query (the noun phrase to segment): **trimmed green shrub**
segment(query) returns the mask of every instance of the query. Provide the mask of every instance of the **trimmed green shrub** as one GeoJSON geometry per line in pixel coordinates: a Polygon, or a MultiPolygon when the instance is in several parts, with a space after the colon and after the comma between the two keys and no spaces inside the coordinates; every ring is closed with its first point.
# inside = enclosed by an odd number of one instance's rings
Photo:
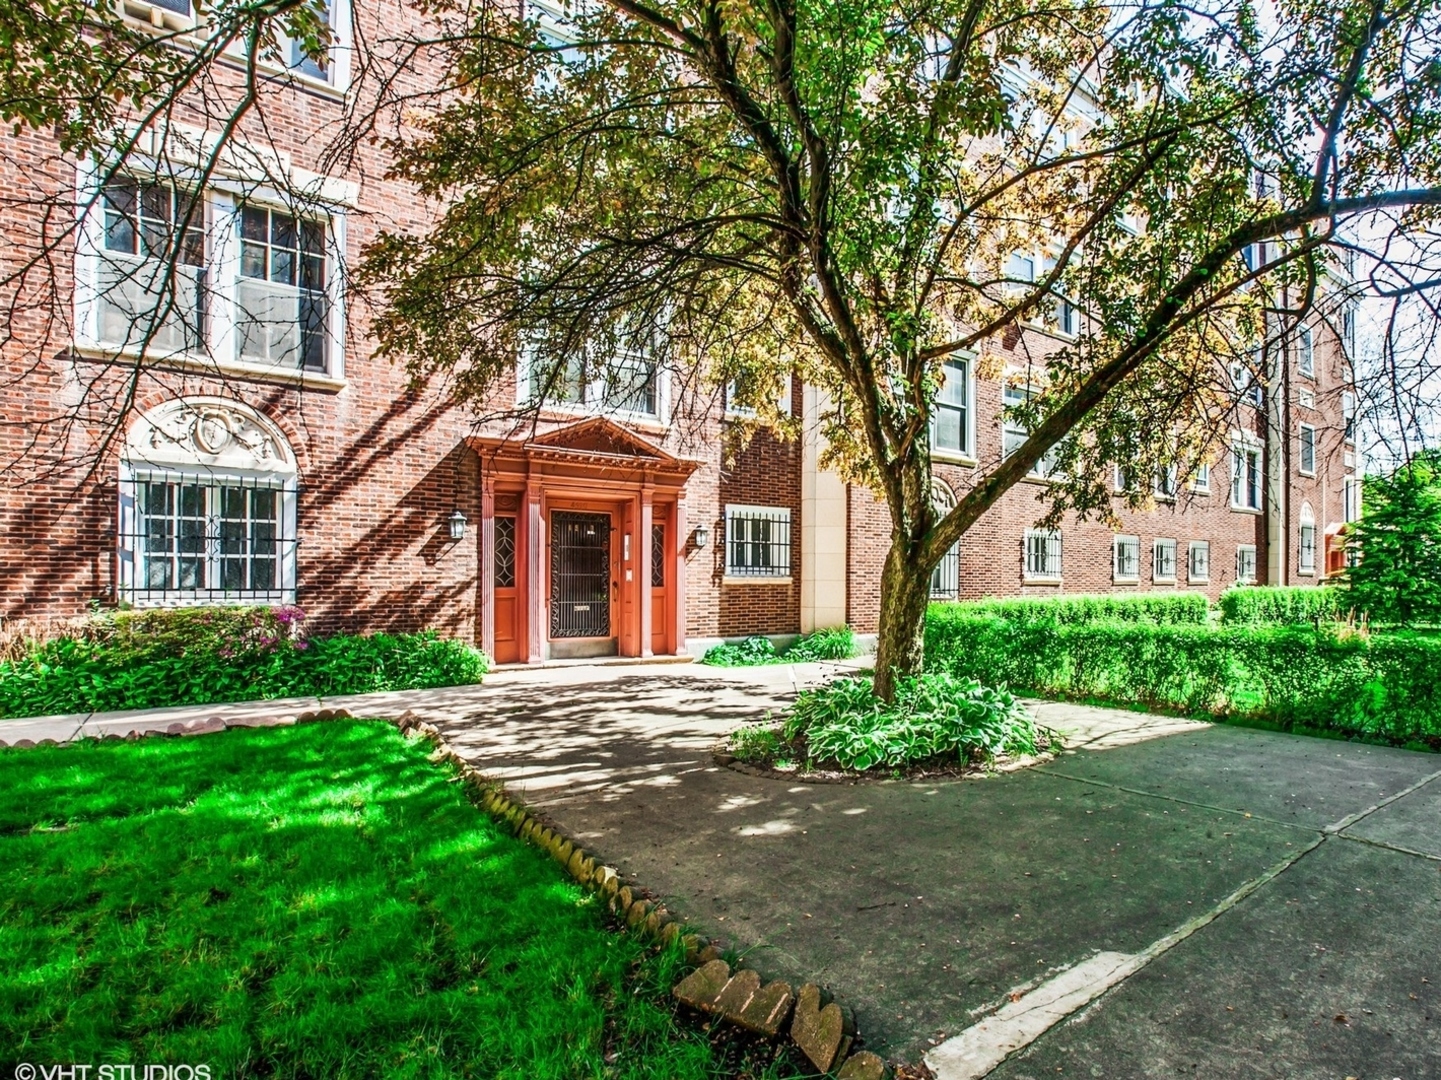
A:
{"type": "Polygon", "coordinates": [[[854,634],[849,627],[844,626],[812,632],[800,638],[784,651],[777,651],[770,639],[760,635],[750,637],[739,643],[725,643],[709,648],[700,662],[712,666],[730,667],[845,659],[856,655],[857,647],[854,634]]]}
{"type": "Polygon", "coordinates": [[[804,737],[807,755],[812,764],[838,763],[846,769],[893,768],[935,760],[963,763],[978,759],[989,761],[1000,755],[1034,754],[1048,736],[1009,693],[939,671],[898,681],[894,703],[887,703],[874,694],[871,677],[842,678],[799,694],[784,723],[783,734],[788,742],[804,737]]]}
{"type": "Polygon", "coordinates": [[[953,612],[963,617],[986,615],[1024,622],[1045,621],[1067,624],[1086,623],[1104,620],[1163,625],[1206,625],[1209,615],[1208,603],[1204,595],[1197,593],[1171,593],[1167,594],[1072,596],[1042,599],[1018,598],[999,598],[932,605],[932,612],[953,612]]]}
{"type": "Polygon", "coordinates": [[[1201,714],[1255,718],[1282,726],[1323,729],[1402,742],[1423,739],[1441,747],[1441,638],[1412,634],[1344,635],[1326,629],[1265,626],[1223,626],[1218,628],[1112,623],[1070,624],[1012,621],[984,615],[937,617],[933,612],[926,625],[927,668],[1041,695],[1101,700],[1201,714]]]}
{"type": "Polygon", "coordinates": [[[1237,586],[1223,592],[1218,602],[1224,624],[1233,625],[1316,625],[1335,622],[1348,610],[1348,596],[1345,591],[1331,586],[1299,587],[1237,586]]]}
{"type": "Polygon", "coordinates": [[[100,618],[82,636],[62,638],[41,644],[20,660],[0,662],[0,715],[8,717],[204,704],[298,696],[332,696],[388,690],[433,688],[479,682],[487,669],[485,654],[459,642],[441,639],[435,633],[344,635],[306,639],[299,633],[304,615],[294,608],[196,609],[119,614],[100,618]]]}
{"type": "Polygon", "coordinates": [[[1441,454],[1434,450],[1420,453],[1389,476],[1368,477],[1365,481],[1362,519],[1348,527],[1347,547],[1359,550],[1359,558],[1345,572],[1354,605],[1376,623],[1409,626],[1441,623],[1441,454]]]}

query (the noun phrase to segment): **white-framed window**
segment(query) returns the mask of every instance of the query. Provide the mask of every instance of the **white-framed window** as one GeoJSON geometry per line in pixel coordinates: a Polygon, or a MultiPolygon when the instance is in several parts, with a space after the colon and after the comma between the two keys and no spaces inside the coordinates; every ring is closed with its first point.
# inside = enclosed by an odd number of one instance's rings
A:
{"type": "Polygon", "coordinates": [[[146,470],[134,472],[122,485],[122,502],[133,505],[133,533],[123,538],[134,560],[134,574],[126,591],[128,601],[138,605],[210,603],[293,603],[295,588],[295,492],[293,483],[275,478],[146,470]]]}
{"type": "Polygon", "coordinates": [[[1348,302],[1342,305],[1339,312],[1339,336],[1347,357],[1354,359],[1356,335],[1356,309],[1354,304],[1348,302]]]}
{"type": "Polygon", "coordinates": [[[1260,408],[1264,405],[1264,388],[1262,378],[1262,350],[1260,346],[1255,346],[1247,350],[1246,358],[1233,361],[1230,366],[1230,375],[1233,389],[1240,400],[1248,401],[1253,407],[1260,408]]]}
{"type": "Polygon", "coordinates": [[[343,373],[343,304],[339,268],[344,216],[314,207],[303,212],[252,196],[221,191],[191,192],[167,180],[117,176],[101,183],[95,172],[82,171],[80,186],[84,213],[76,261],[76,345],[82,349],[174,360],[200,360],[234,369],[340,378],[343,373]]]}
{"type": "MultiPolygon", "coordinates": [[[[350,59],[353,51],[350,0],[326,0],[323,4],[326,23],[329,28],[330,38],[324,57],[314,58],[304,55],[298,42],[277,26],[272,47],[265,49],[260,58],[262,67],[284,72],[312,84],[320,84],[341,92],[348,89],[350,81],[350,59]]],[[[246,45],[238,41],[227,50],[233,57],[242,58],[246,45]]],[[[154,3],[183,5],[187,0],[149,0],[154,3]]],[[[135,0],[123,0],[127,5],[135,0]]]]}
{"type": "Polygon", "coordinates": [[[1361,500],[1362,492],[1361,479],[1355,476],[1348,476],[1343,479],[1343,518],[1345,522],[1353,522],[1359,520],[1362,514],[1361,500]]]}
{"type": "Polygon", "coordinates": [[[116,6],[125,16],[148,24],[159,30],[188,30],[194,27],[196,20],[191,0],[119,0],[116,6]]]}
{"type": "Polygon", "coordinates": [[[740,505],[727,505],[725,509],[726,533],[726,577],[785,578],[791,576],[791,512],[789,508],[740,505]]]}
{"type": "Polygon", "coordinates": [[[1303,574],[1314,574],[1316,569],[1316,554],[1317,550],[1316,527],[1314,513],[1309,503],[1302,503],[1299,516],[1299,548],[1298,571],[1303,574]]]}
{"type": "Polygon", "coordinates": [[[1299,427],[1299,460],[1298,465],[1300,473],[1310,476],[1316,473],[1316,430],[1314,426],[1302,423],[1299,427]]]}
{"type": "Polygon", "coordinates": [[[1026,579],[1048,581],[1060,580],[1062,573],[1062,546],[1061,535],[1058,531],[1030,529],[1026,531],[1023,539],[1024,559],[1024,575],[1026,579]]]}
{"type": "Polygon", "coordinates": [[[1170,465],[1154,477],[1153,484],[1153,491],[1157,498],[1163,501],[1174,501],[1177,494],[1177,469],[1175,465],[1170,465]]]}
{"type": "MultiPolygon", "coordinates": [[[[1039,393],[1037,389],[1023,385],[1006,383],[1003,388],[1002,447],[1003,459],[1015,452],[1029,438],[1029,430],[1011,414],[1010,410],[1024,405],[1039,393]]],[[[1056,447],[1051,447],[1033,466],[1029,475],[1038,478],[1050,478],[1055,472],[1056,447]]]]}
{"type": "Polygon", "coordinates": [[[248,408],[220,399],[199,398],[171,401],[141,416],[128,434],[120,466],[117,530],[119,599],[137,606],[294,603],[298,551],[296,471],[288,443],[275,427],[248,408]]]}
{"type": "Polygon", "coordinates": [[[315,80],[333,85],[337,83],[337,51],[344,48],[344,38],[348,37],[348,23],[347,12],[343,10],[347,5],[336,0],[325,0],[324,5],[327,23],[331,31],[332,39],[326,56],[318,59],[304,55],[299,42],[290,39],[284,34],[279,35],[278,46],[282,51],[281,60],[289,70],[315,80]]]}
{"type": "Polygon", "coordinates": [[[1124,493],[1128,490],[1129,484],[1129,479],[1126,471],[1121,465],[1115,465],[1113,472],[1113,486],[1116,493],[1124,493]]]}
{"type": "Polygon", "coordinates": [[[1209,583],[1209,541],[1190,541],[1188,548],[1188,583],[1195,584],[1209,583]]]}
{"type": "Polygon", "coordinates": [[[1341,409],[1344,427],[1343,432],[1343,437],[1348,444],[1354,444],[1355,440],[1356,406],[1356,397],[1352,391],[1347,390],[1342,392],[1341,399],[1341,409]]]}
{"type": "Polygon", "coordinates": [[[1256,547],[1252,545],[1238,545],[1236,552],[1236,582],[1241,583],[1254,583],[1256,579],[1256,547]]]}
{"type": "MultiPolygon", "coordinates": [[[[960,566],[959,541],[945,553],[940,561],[932,570],[930,592],[931,600],[952,601],[959,599],[959,572],[960,566]]],[[[953,491],[939,479],[932,478],[932,502],[938,517],[942,517],[954,508],[956,499],[953,491]]]]}
{"type": "Polygon", "coordinates": [[[1198,462],[1195,466],[1191,479],[1190,486],[1192,492],[1198,494],[1209,494],[1211,481],[1210,474],[1210,462],[1198,462]]]}
{"type": "Polygon", "coordinates": [[[146,347],[158,354],[199,352],[205,334],[206,255],[206,211],[204,202],[168,183],[119,177],[107,182],[99,192],[100,237],[93,269],[96,338],[124,349],[146,347]]]}
{"type": "Polygon", "coordinates": [[[518,385],[522,388],[521,403],[541,402],[547,406],[576,411],[624,415],[647,419],[665,420],[665,371],[643,350],[627,351],[612,357],[591,354],[587,351],[571,355],[552,366],[540,364],[529,349],[522,349],[518,385]]]}
{"type": "Polygon", "coordinates": [[[1314,343],[1313,332],[1309,327],[1300,327],[1298,334],[1297,348],[1298,352],[1298,370],[1301,375],[1310,378],[1314,378],[1315,372],[1314,343]]]}
{"type": "Polygon", "coordinates": [[[1154,543],[1153,550],[1153,580],[1157,582],[1174,582],[1176,578],[1177,541],[1172,538],[1157,538],[1154,543]]]}
{"type": "Polygon", "coordinates": [[[1260,448],[1247,444],[1235,444],[1232,450],[1232,480],[1231,503],[1233,509],[1259,510],[1261,506],[1261,490],[1262,484],[1260,448]]]}
{"type": "Polygon", "coordinates": [[[1120,582],[1133,582],[1139,580],[1139,538],[1135,536],[1118,535],[1113,538],[1113,580],[1120,582]]]}
{"type": "MultiPolygon", "coordinates": [[[[741,377],[725,383],[725,414],[730,417],[750,418],[757,416],[757,408],[753,405],[742,403],[753,398],[748,379],[741,377]]],[[[788,415],[792,412],[791,375],[787,373],[781,377],[780,391],[776,400],[776,409],[782,415],[788,415]]]]}
{"type": "MultiPolygon", "coordinates": [[[[1035,311],[1027,315],[1026,322],[1041,329],[1068,337],[1075,337],[1079,332],[1079,311],[1070,299],[1058,293],[1053,293],[1042,300],[1035,311]]],[[[1004,270],[1008,289],[1016,295],[1022,295],[1039,280],[1050,275],[1055,270],[1056,260],[1049,256],[1030,253],[1013,253],[1008,259],[1004,270]]]]}
{"type": "Polygon", "coordinates": [[[242,202],[237,207],[239,271],[235,301],[236,359],[241,362],[324,373],[330,369],[328,241],[326,224],[268,206],[242,202]]]}
{"type": "Polygon", "coordinates": [[[1307,387],[1300,387],[1297,391],[1297,400],[1298,406],[1302,409],[1309,410],[1315,408],[1315,398],[1314,391],[1307,387]]]}
{"type": "Polygon", "coordinates": [[[931,449],[939,454],[969,457],[974,455],[973,427],[974,417],[972,405],[974,391],[970,358],[954,357],[946,359],[943,369],[943,381],[932,407],[931,426],[931,449]]]}

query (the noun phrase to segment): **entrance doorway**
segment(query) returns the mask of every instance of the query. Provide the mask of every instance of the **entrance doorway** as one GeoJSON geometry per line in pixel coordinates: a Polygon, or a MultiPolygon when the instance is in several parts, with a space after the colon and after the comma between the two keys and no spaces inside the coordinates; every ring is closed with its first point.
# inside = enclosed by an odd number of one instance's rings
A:
{"type": "Polygon", "coordinates": [[[552,655],[558,657],[613,655],[618,650],[612,609],[617,588],[612,566],[612,514],[556,510],[551,513],[550,546],[550,634],[552,655]]]}

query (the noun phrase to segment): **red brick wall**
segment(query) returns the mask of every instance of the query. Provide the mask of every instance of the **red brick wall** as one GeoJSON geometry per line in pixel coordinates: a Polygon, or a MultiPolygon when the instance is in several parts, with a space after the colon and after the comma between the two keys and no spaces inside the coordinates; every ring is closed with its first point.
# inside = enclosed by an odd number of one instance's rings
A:
{"type": "MultiPolygon", "coordinates": [[[[448,541],[445,517],[458,507],[474,522],[479,516],[477,462],[461,441],[471,424],[438,393],[411,393],[404,372],[372,356],[368,312],[360,303],[348,304],[345,388],[303,391],[260,378],[154,371],[130,381],[127,368],[68,356],[72,241],[60,247],[45,280],[54,290],[3,297],[13,305],[12,335],[0,348],[0,401],[7,424],[0,425],[0,462],[10,467],[0,488],[0,616],[73,615],[92,601],[114,603],[118,455],[125,425],[139,412],[177,396],[216,395],[247,403],[288,435],[300,467],[298,601],[322,628],[416,629],[430,626],[470,639],[475,629],[476,530],[460,545],[448,541]],[[69,414],[78,420],[67,428],[43,422],[69,414]]],[[[73,197],[76,169],[41,135],[8,136],[0,165],[0,224],[5,272],[13,272],[37,251],[43,202],[73,197]]],[[[341,117],[342,103],[327,94],[271,88],[263,103],[263,115],[245,123],[241,135],[289,154],[298,166],[320,171],[325,134],[341,117]]],[[[414,228],[426,222],[428,210],[405,185],[384,178],[389,163],[378,146],[361,145],[343,176],[360,184],[359,207],[346,214],[346,257],[351,265],[382,227],[414,228]]],[[[403,3],[360,6],[369,31],[421,18],[403,3]]],[[[409,62],[399,89],[415,89],[433,75],[423,55],[409,62]]],[[[382,131],[400,130],[398,113],[381,113],[382,131]]],[[[197,113],[182,110],[181,121],[198,123],[197,113]]]]}
{"type": "MultiPolygon", "coordinates": [[[[1042,597],[1063,594],[1191,590],[1213,598],[1235,583],[1236,547],[1247,543],[1257,547],[1257,581],[1266,582],[1267,551],[1265,514],[1230,509],[1231,461],[1228,451],[1211,468],[1209,494],[1194,493],[1184,487],[1175,502],[1159,502],[1150,510],[1117,509],[1122,528],[1114,530],[1099,521],[1080,522],[1070,515],[1061,524],[1063,564],[1060,584],[1029,584],[1023,581],[1023,536],[1045,513],[1045,482],[1024,481],[1009,491],[981,518],[960,543],[960,598],[1025,595],[1042,597]],[[1121,534],[1139,537],[1139,582],[1118,584],[1113,577],[1113,537],[1121,534]],[[1175,583],[1153,581],[1153,544],[1158,538],[1176,539],[1177,571],[1175,583]],[[1191,540],[1210,542],[1210,573],[1207,585],[1189,585],[1186,572],[1188,547],[1191,540]]],[[[1313,479],[1299,476],[1294,458],[1289,463],[1291,513],[1287,528],[1292,584],[1307,584],[1321,579],[1294,575],[1299,539],[1299,511],[1302,498],[1310,500],[1317,520],[1318,565],[1323,564],[1324,525],[1340,520],[1341,483],[1345,450],[1341,445],[1340,393],[1346,371],[1333,334],[1317,331],[1317,408],[1307,411],[1318,427],[1318,475],[1313,479]]],[[[852,487],[849,504],[851,542],[847,567],[849,622],[859,632],[875,632],[878,620],[881,570],[890,535],[886,509],[869,491],[852,487]]],[[[976,454],[982,468],[1000,461],[1002,383],[978,378],[976,388],[976,454]]],[[[974,484],[980,467],[937,460],[934,473],[959,496],[974,484]]],[[[1011,363],[1024,364],[1024,348],[1039,362],[1052,347],[1042,335],[1029,335],[1011,351],[1011,363]]],[[[1260,439],[1266,425],[1258,410],[1246,408],[1244,427],[1260,439]]],[[[1299,438],[1292,426],[1291,444],[1299,438]]]]}
{"type": "MultiPolygon", "coordinates": [[[[801,446],[798,440],[783,440],[768,431],[759,431],[736,456],[732,464],[721,467],[711,535],[718,538],[708,566],[711,585],[720,582],[713,634],[725,637],[799,632],[800,620],[801,528],[801,446]],[[754,582],[725,584],[725,506],[742,505],[789,508],[791,520],[791,579],[786,583],[754,582]]],[[[793,410],[799,415],[802,398],[799,385],[794,385],[791,397],[793,410]]]]}

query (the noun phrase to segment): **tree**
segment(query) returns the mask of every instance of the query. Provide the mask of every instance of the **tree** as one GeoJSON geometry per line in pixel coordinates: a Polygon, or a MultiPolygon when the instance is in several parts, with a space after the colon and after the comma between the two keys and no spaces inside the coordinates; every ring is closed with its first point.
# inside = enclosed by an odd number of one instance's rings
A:
{"type": "MultiPolygon", "coordinates": [[[[1225,443],[1236,403],[1233,364],[1265,383],[1251,350],[1342,299],[1329,272],[1358,250],[1393,291],[1420,294],[1441,279],[1433,237],[1441,195],[1437,0],[1292,0],[1263,12],[1244,0],[1200,4],[998,0],[581,0],[530,9],[479,1],[430,5],[428,22],[399,21],[386,46],[358,40],[355,106],[325,152],[341,168],[359,139],[389,138],[397,168],[438,210],[428,229],[386,236],[371,249],[358,283],[376,292],[382,349],[485,412],[525,355],[540,401],[571,395],[591,364],[642,352],[695,381],[741,384],[758,404],[793,372],[824,390],[828,464],[878,492],[890,511],[890,546],[883,569],[877,691],[919,667],[930,570],[992,504],[1046,458],[1055,470],[1045,513],[1110,514],[1113,466],[1135,476],[1188,473],[1225,443]],[[1011,411],[1030,434],[1006,456],[981,461],[975,485],[942,514],[931,499],[931,414],[949,356],[968,355],[993,376],[1018,343],[1034,395],[1011,411]],[[394,67],[422,54],[438,73],[437,94],[399,101],[387,72],[368,65],[381,50],[394,67]],[[1046,356],[1031,352],[1027,324],[1061,316],[1076,319],[1075,342],[1046,356]],[[404,109],[406,122],[378,131],[382,108],[404,109]]],[[[36,41],[0,62],[0,117],[22,126],[62,125],[70,152],[84,153],[153,118],[224,83],[221,137],[265,101],[254,64],[282,35],[323,54],[321,0],[212,4],[200,47],[179,59],[84,0],[56,0],[42,14],[0,16],[0,44],[36,41]],[[247,60],[248,80],[214,75],[225,49],[247,60]]],[[[18,295],[28,289],[25,266],[5,279],[18,295]]]]}
{"type": "Polygon", "coordinates": [[[428,137],[398,146],[400,170],[445,209],[426,235],[392,235],[373,249],[366,276],[389,289],[381,341],[423,372],[454,371],[481,394],[502,379],[523,347],[553,385],[581,342],[647,338],[680,368],[712,363],[719,379],[746,372],[761,385],[792,368],[827,391],[830,463],[883,495],[891,518],[876,666],[878,693],[920,666],[930,570],[983,513],[1048,454],[1062,478],[1050,491],[1050,512],[1109,513],[1113,464],[1135,475],[1191,470],[1223,441],[1234,402],[1229,364],[1330,297],[1325,278],[1358,220],[1395,210],[1399,229],[1424,234],[1441,203],[1435,142],[1441,70],[1427,52],[1438,28],[1435,6],[1391,2],[1287,4],[1270,28],[1249,5],[1118,4],[878,0],[603,0],[520,22],[501,6],[480,11],[456,53],[456,97],[428,119],[428,137]],[[948,356],[970,352],[995,369],[999,344],[1064,301],[1083,313],[1076,344],[1033,364],[1042,392],[1013,411],[1031,433],[1007,458],[984,462],[976,484],[941,515],[931,500],[930,414],[948,356]]]}
{"type": "Polygon", "coordinates": [[[1419,454],[1389,475],[1368,478],[1364,486],[1363,517],[1351,527],[1346,544],[1357,556],[1345,575],[1354,606],[1375,622],[1405,625],[1441,623],[1441,454],[1434,451],[1419,454]]]}

